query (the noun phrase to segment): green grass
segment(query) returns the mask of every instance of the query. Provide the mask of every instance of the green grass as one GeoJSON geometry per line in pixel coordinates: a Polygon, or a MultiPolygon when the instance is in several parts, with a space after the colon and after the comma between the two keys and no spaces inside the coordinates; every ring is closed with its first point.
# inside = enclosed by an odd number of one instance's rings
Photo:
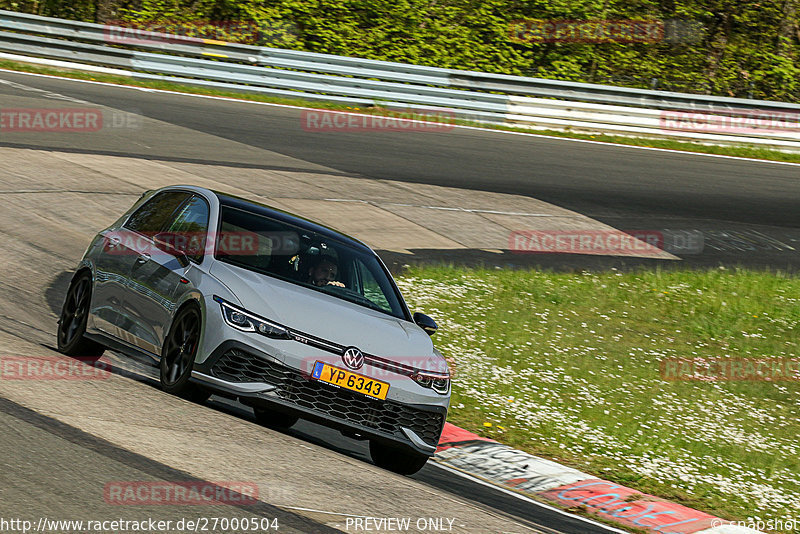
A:
{"type": "MultiPolygon", "coordinates": [[[[225,91],[170,82],[142,80],[130,77],[43,66],[16,61],[0,60],[0,69],[4,69],[59,76],[69,78],[187,93],[240,99],[250,101],[345,111],[355,111],[380,115],[393,115],[379,106],[365,108],[344,104],[299,98],[288,98],[233,91],[225,91]]],[[[663,139],[596,134],[588,134],[569,131],[542,130],[496,125],[489,125],[456,119],[455,124],[500,130],[595,141],[626,145],[658,148],[690,152],[703,153],[785,162],[800,163],[800,153],[790,153],[756,147],[751,145],[735,146],[717,146],[663,139]]]]}
{"type": "Polygon", "coordinates": [[[534,271],[473,270],[457,268],[413,267],[397,280],[412,308],[431,314],[441,324],[434,343],[456,363],[449,421],[477,433],[616,482],[730,519],[796,517],[800,514],[800,445],[800,389],[798,381],[667,381],[661,377],[660,362],[667,358],[796,358],[800,317],[800,279],[788,275],[740,270],[618,272],[563,274],[534,271]]]}

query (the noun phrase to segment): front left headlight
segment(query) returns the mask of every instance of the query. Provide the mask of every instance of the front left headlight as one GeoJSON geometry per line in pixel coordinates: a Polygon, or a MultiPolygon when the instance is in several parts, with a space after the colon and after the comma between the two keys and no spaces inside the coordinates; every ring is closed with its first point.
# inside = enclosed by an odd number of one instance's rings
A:
{"type": "Polygon", "coordinates": [[[221,310],[225,323],[239,331],[257,333],[275,339],[291,339],[288,330],[282,326],[229,303],[220,297],[214,295],[213,299],[220,304],[221,310]]]}

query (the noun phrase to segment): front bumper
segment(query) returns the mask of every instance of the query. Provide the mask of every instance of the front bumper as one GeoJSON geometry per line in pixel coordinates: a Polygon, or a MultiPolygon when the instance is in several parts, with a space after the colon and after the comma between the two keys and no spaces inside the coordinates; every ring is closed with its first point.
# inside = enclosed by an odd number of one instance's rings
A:
{"type": "Polygon", "coordinates": [[[447,409],[442,406],[399,403],[393,400],[381,401],[313,379],[252,347],[236,341],[226,341],[214,350],[212,355],[201,364],[195,364],[192,378],[207,387],[239,398],[243,403],[295,414],[305,419],[367,438],[404,447],[431,456],[435,451],[445,421],[447,409]]]}

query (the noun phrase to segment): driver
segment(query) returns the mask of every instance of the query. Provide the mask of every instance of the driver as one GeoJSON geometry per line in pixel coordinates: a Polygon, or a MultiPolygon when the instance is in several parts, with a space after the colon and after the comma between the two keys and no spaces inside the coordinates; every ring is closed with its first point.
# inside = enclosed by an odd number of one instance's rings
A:
{"type": "Polygon", "coordinates": [[[343,283],[336,280],[338,268],[335,258],[328,256],[323,256],[313,265],[308,270],[308,282],[316,286],[324,286],[329,285],[339,287],[346,287],[343,283]]]}

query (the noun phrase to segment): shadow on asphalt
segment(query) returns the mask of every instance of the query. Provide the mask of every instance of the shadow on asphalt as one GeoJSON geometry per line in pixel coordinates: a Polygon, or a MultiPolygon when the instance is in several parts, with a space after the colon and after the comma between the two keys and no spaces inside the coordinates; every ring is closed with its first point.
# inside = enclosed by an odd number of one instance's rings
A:
{"type": "Polygon", "coordinates": [[[782,253],[756,250],[736,255],[710,252],[691,256],[687,255],[677,260],[573,254],[518,253],[506,251],[500,253],[479,249],[417,249],[408,254],[393,251],[377,250],[379,255],[394,276],[401,275],[407,266],[446,266],[493,269],[539,270],[557,272],[606,271],[614,269],[624,272],[649,269],[672,270],[698,269],[703,270],[724,268],[729,269],[743,268],[767,271],[796,273],[800,268],[800,255],[793,250],[789,253],[782,253]]]}

